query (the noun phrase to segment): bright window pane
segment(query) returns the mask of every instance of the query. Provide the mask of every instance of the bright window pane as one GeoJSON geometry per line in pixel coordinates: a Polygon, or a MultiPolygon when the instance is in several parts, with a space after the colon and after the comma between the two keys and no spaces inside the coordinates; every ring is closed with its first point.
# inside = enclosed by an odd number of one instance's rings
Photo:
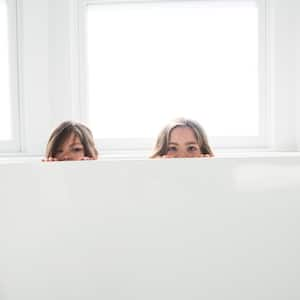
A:
{"type": "Polygon", "coordinates": [[[109,3],[88,6],[87,17],[87,35],[89,121],[97,138],[140,138],[155,137],[162,126],[172,118],[183,116],[197,119],[204,127],[210,136],[257,136],[259,132],[258,51],[258,13],[255,2],[205,1],[181,1],[183,2],[109,3]]]}
{"type": "Polygon", "coordinates": [[[11,125],[11,110],[10,95],[9,72],[9,68],[8,45],[8,29],[7,6],[6,1],[0,0],[0,67],[1,65],[0,72],[0,80],[1,84],[0,93],[0,103],[1,107],[0,112],[0,140],[8,140],[12,138],[11,125]]]}

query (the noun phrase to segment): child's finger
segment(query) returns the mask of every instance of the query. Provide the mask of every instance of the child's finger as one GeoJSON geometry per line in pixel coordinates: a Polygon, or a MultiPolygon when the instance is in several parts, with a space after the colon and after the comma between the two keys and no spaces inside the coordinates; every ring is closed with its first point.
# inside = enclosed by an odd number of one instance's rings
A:
{"type": "Polygon", "coordinates": [[[205,158],[209,158],[213,156],[214,155],[208,154],[201,154],[200,157],[205,158]]]}
{"type": "Polygon", "coordinates": [[[42,159],[42,162],[48,162],[59,161],[57,159],[52,157],[50,157],[42,159]]]}

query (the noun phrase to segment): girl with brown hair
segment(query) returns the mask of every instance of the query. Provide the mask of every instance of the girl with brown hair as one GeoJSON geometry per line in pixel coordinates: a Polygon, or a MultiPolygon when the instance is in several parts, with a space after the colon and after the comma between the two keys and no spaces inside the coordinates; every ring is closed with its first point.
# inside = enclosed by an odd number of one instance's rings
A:
{"type": "Polygon", "coordinates": [[[77,122],[69,121],[62,122],[57,128],[56,127],[50,136],[46,149],[46,157],[43,161],[54,161],[77,160],[96,160],[98,157],[98,152],[95,146],[95,144],[91,130],[85,125],[81,123],[77,122]]]}

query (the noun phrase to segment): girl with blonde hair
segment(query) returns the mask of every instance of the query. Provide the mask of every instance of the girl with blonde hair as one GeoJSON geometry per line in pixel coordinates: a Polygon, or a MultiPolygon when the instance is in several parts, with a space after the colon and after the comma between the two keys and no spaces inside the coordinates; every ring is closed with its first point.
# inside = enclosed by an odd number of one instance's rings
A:
{"type": "Polygon", "coordinates": [[[158,137],[155,145],[153,153],[149,158],[172,158],[195,157],[210,157],[214,156],[211,147],[209,146],[208,139],[204,130],[200,124],[194,120],[182,118],[177,118],[179,119],[175,119],[169,123],[163,128],[158,137]]]}

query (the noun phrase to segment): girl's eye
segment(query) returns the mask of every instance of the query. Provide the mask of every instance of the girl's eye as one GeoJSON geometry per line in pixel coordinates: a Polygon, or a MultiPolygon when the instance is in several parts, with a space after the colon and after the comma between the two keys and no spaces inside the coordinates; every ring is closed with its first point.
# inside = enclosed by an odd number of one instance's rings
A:
{"type": "Polygon", "coordinates": [[[73,148],[72,151],[74,152],[78,152],[76,153],[83,151],[83,148],[77,147],[79,148],[73,148]]]}
{"type": "Polygon", "coordinates": [[[60,154],[64,151],[61,150],[58,150],[57,149],[56,154],[60,154]]]}
{"type": "Polygon", "coordinates": [[[174,146],[169,146],[171,147],[168,147],[167,151],[170,152],[176,152],[177,150],[178,149],[174,146]]]}
{"type": "Polygon", "coordinates": [[[198,151],[198,148],[195,146],[189,146],[187,150],[189,151],[187,152],[193,152],[198,151]]]}

